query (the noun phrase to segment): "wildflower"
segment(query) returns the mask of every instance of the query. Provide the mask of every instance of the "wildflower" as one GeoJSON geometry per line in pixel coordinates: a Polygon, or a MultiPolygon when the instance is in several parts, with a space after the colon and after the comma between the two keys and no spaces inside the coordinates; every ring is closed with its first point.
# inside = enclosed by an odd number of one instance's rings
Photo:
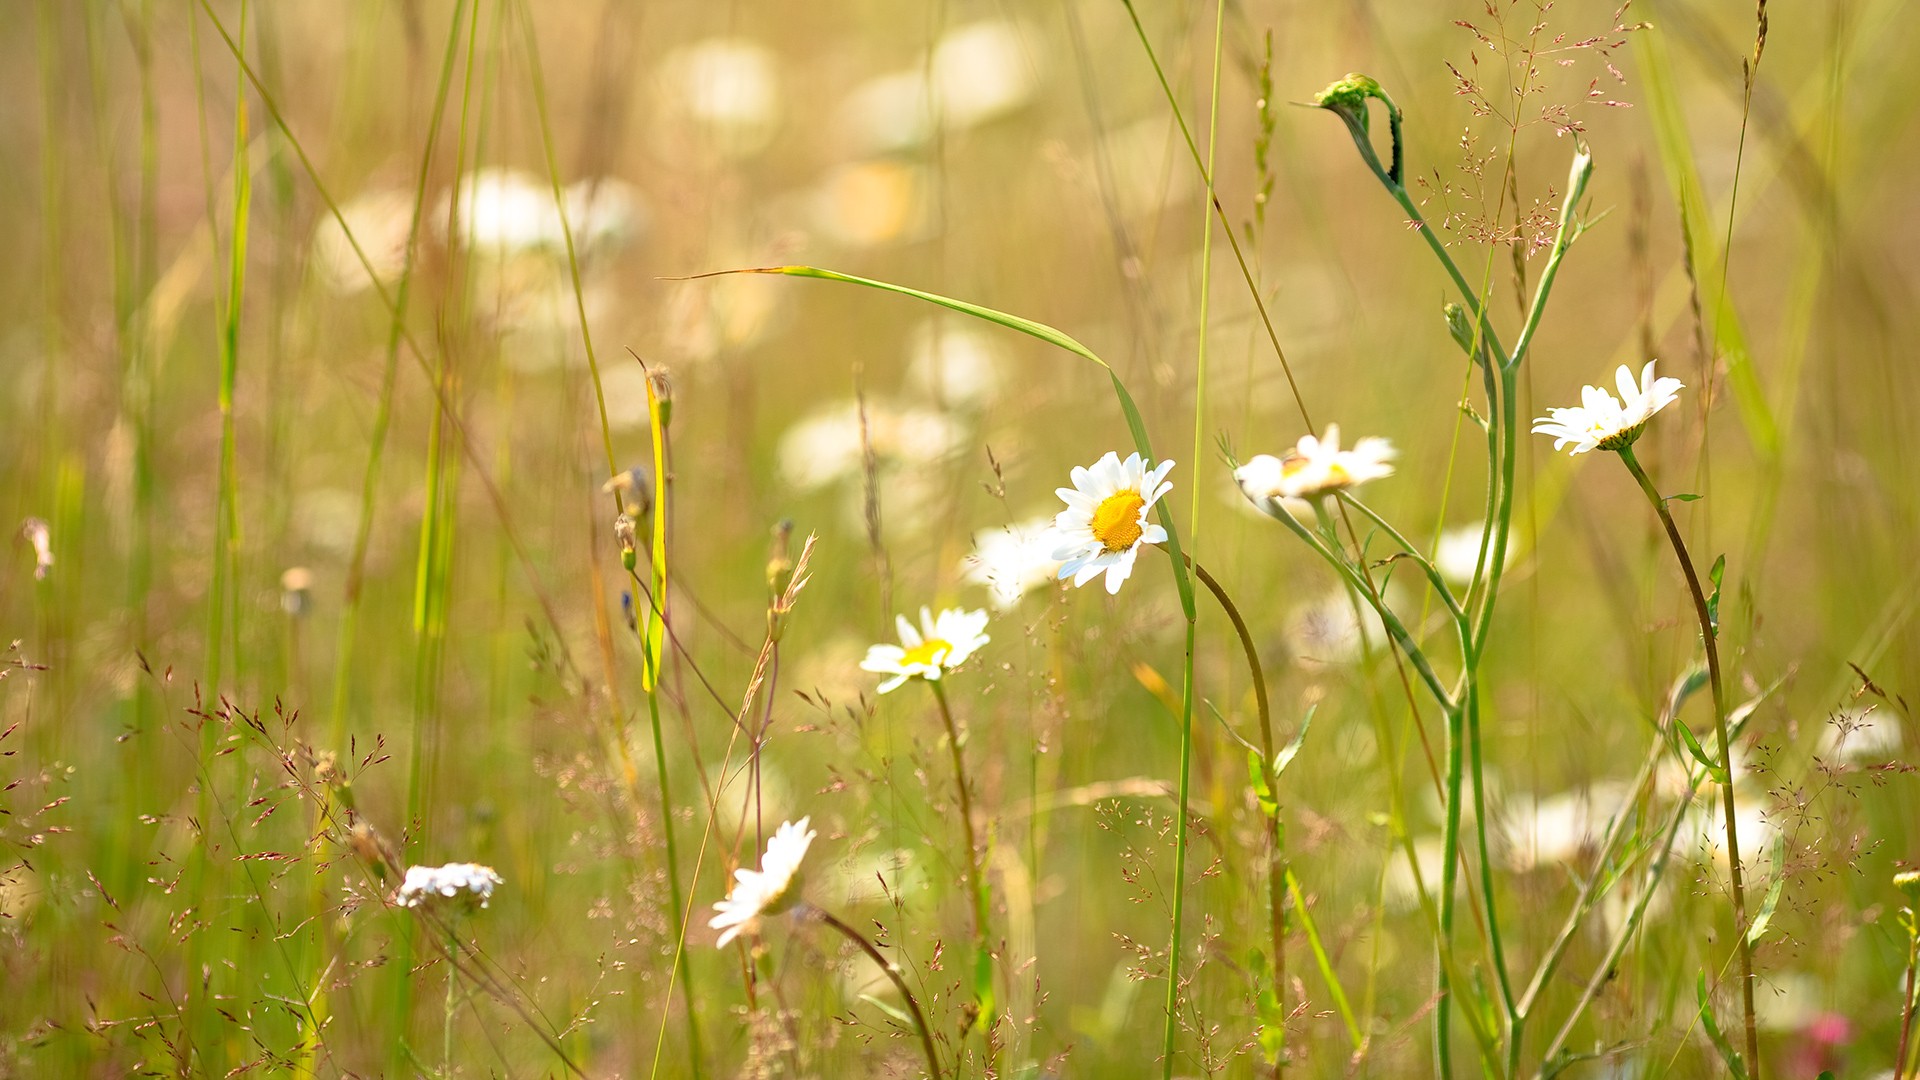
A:
{"type": "Polygon", "coordinates": [[[1346,589],[1336,589],[1318,598],[1301,602],[1290,611],[1284,634],[1297,662],[1305,666],[1335,663],[1351,663],[1361,659],[1366,650],[1380,647],[1386,640],[1385,624],[1371,606],[1362,603],[1356,612],[1356,599],[1346,589]]]}
{"type": "Polygon", "coordinates": [[[880,644],[872,645],[860,666],[863,670],[893,676],[878,687],[880,693],[890,692],[915,676],[937,682],[944,673],[958,667],[991,638],[983,632],[988,618],[984,610],[945,609],[936,617],[924,606],[920,613],[920,628],[916,629],[903,615],[895,617],[901,645],[880,644]]]}
{"type": "MultiPolygon", "coordinates": [[[[1433,560],[1435,567],[1446,580],[1461,585],[1471,583],[1477,566],[1484,572],[1491,570],[1493,559],[1491,548],[1483,552],[1481,547],[1484,529],[1482,524],[1477,523],[1445,530],[1441,533],[1436,544],[1433,560]]],[[[1510,544],[1506,554],[1504,569],[1510,569],[1516,560],[1518,547],[1510,544]]]]}
{"type": "Polygon", "coordinates": [[[664,103],[671,109],[670,118],[687,122],[714,149],[728,157],[743,158],[765,149],[777,131],[782,98],[777,56],[770,48],[748,38],[707,38],[671,52],[660,65],[664,103]]]}
{"type": "Polygon", "coordinates": [[[1273,500],[1286,498],[1303,499],[1324,496],[1393,474],[1389,461],[1396,455],[1388,439],[1375,437],[1361,438],[1351,450],[1340,450],[1338,425],[1328,424],[1324,439],[1307,434],[1282,458],[1259,454],[1235,470],[1235,479],[1247,497],[1265,510],[1273,500]]]}
{"type": "Polygon", "coordinates": [[[495,885],[502,884],[503,880],[491,867],[470,863],[450,863],[439,867],[409,866],[402,884],[396,894],[394,901],[403,907],[414,908],[441,901],[455,901],[484,908],[488,906],[495,885]]]}
{"type": "Polygon", "coordinates": [[[1163,460],[1150,470],[1137,452],[1123,462],[1110,451],[1091,468],[1075,467],[1070,474],[1074,487],[1055,489],[1069,507],[1056,515],[1054,527],[1059,544],[1052,556],[1064,562],[1057,574],[1060,579],[1072,578],[1077,588],[1105,572],[1107,592],[1114,595],[1130,574],[1141,545],[1166,542],[1165,528],[1148,522],[1148,510],[1173,487],[1164,479],[1175,463],[1163,460]]]}
{"type": "Polygon", "coordinates": [[[976,532],[973,537],[974,551],[963,559],[962,569],[968,581],[988,587],[993,607],[998,610],[1010,609],[1030,590],[1055,580],[1061,561],[1053,556],[1058,540],[1051,528],[1051,519],[1041,518],[976,532]]]}
{"type": "Polygon", "coordinates": [[[23,524],[20,533],[32,548],[35,556],[35,568],[34,575],[36,580],[44,580],[49,576],[55,560],[51,547],[50,529],[46,521],[37,517],[28,517],[23,524]]]}
{"type": "Polygon", "coordinates": [[[280,577],[282,610],[289,616],[297,618],[306,615],[310,606],[310,593],[314,577],[308,568],[298,566],[287,569],[280,577]]]}
{"type": "Polygon", "coordinates": [[[354,294],[369,288],[375,280],[390,284],[405,268],[407,248],[413,229],[413,195],[398,189],[372,190],[340,204],[338,217],[329,214],[316,225],[311,248],[312,265],[327,284],[340,294],[354,294]]]}
{"type": "Polygon", "coordinates": [[[769,840],[758,871],[739,869],[735,871],[736,883],[727,898],[713,904],[718,914],[710,920],[709,927],[723,930],[716,944],[723,948],[741,933],[757,934],[759,920],[763,915],[776,914],[789,908],[798,899],[794,885],[800,865],[817,833],[809,828],[810,817],[803,817],[797,822],[783,823],[769,840]]]}
{"type": "Polygon", "coordinates": [[[1535,419],[1532,431],[1555,438],[1554,450],[1558,451],[1569,443],[1575,444],[1569,454],[1577,455],[1595,449],[1618,451],[1631,446],[1638,438],[1653,415],[1675,401],[1683,383],[1671,377],[1656,378],[1654,373],[1657,360],[1651,360],[1644,366],[1637,386],[1628,367],[1623,364],[1616,373],[1616,385],[1620,392],[1620,399],[1595,386],[1583,386],[1581,407],[1549,409],[1549,416],[1535,419]]]}
{"type": "Polygon", "coordinates": [[[782,436],[778,451],[782,475],[801,490],[813,490],[843,478],[857,475],[864,469],[866,450],[870,447],[877,464],[910,466],[932,463],[952,454],[966,440],[963,428],[943,414],[930,409],[892,406],[880,400],[868,400],[863,411],[860,402],[848,400],[825,406],[793,426],[782,436]]]}
{"type": "Polygon", "coordinates": [[[967,324],[942,320],[931,320],[916,327],[909,340],[908,383],[935,401],[954,406],[979,407],[991,402],[1000,384],[999,346],[994,338],[967,324]]]}

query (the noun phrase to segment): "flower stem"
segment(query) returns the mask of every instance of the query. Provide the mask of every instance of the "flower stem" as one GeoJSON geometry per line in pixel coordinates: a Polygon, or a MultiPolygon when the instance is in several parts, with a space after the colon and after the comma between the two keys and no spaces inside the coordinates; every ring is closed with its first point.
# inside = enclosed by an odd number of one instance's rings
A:
{"type": "Polygon", "coordinates": [[[971,797],[959,732],[941,682],[923,679],[933,692],[946,730],[958,796],[967,855],[966,864],[971,902],[975,949],[972,973],[978,1008],[982,1011],[976,1021],[981,1027],[985,1048],[986,1070],[990,1076],[995,1070],[995,1058],[991,951],[989,943],[989,900],[982,853],[976,837],[971,797]]]}
{"type": "Polygon", "coordinates": [[[917,999],[895,966],[889,962],[876,946],[863,935],[827,911],[809,905],[811,912],[827,925],[837,931],[854,944],[880,968],[902,995],[917,1027],[931,1080],[941,1080],[942,1074],[929,1027],[917,999]]]}
{"type": "Polygon", "coordinates": [[[1726,702],[1718,650],[1715,620],[1684,542],[1666,504],[1628,445],[1620,448],[1618,454],[1652,504],[1663,525],[1686,580],[1695,608],[1706,655],[1713,703],[1716,734],[1720,745],[1722,781],[1722,808],[1726,823],[1731,895],[1738,952],[1741,964],[1742,998],[1748,1080],[1759,1080],[1760,1074],[1753,992],[1752,949],[1748,938],[1744,888],[1744,873],[1738,844],[1736,808],[1726,702]]]}
{"type": "MultiPolygon", "coordinates": [[[[1285,855],[1284,836],[1278,804],[1279,793],[1270,705],[1263,670],[1254,641],[1240,612],[1220,583],[1197,561],[1188,556],[1187,560],[1199,580],[1218,602],[1229,619],[1241,643],[1254,689],[1262,751],[1261,766],[1262,776],[1275,801],[1273,813],[1264,815],[1268,846],[1266,865],[1268,880],[1268,916],[1272,955],[1274,991],[1280,1017],[1286,1016],[1285,911],[1286,884],[1290,876],[1285,855]]],[[[1284,1040],[1273,1071],[1279,1075],[1285,1064],[1284,1040]]]]}

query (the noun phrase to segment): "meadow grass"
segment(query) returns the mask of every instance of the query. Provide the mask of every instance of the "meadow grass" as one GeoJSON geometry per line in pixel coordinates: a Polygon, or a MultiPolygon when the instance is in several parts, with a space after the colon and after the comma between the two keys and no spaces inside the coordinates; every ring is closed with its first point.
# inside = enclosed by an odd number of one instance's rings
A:
{"type": "Polygon", "coordinates": [[[1920,656],[1912,413],[1910,215],[1900,214],[1920,16],[1896,0],[1728,10],[1687,0],[1594,4],[662,6],[482,0],[292,7],[242,0],[37,2],[6,35],[1,306],[1,522],[0,661],[0,1075],[1151,1076],[1912,1076],[1920,926],[1911,674],[1920,656]]]}

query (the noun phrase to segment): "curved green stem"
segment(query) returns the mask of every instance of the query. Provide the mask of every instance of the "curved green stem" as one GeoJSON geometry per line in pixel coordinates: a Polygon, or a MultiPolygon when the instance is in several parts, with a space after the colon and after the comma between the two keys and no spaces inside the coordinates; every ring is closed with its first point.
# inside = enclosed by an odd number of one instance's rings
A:
{"type": "Polygon", "coordinates": [[[895,966],[863,935],[827,911],[808,905],[810,912],[855,945],[880,968],[901,994],[916,1025],[931,1080],[941,1080],[942,1073],[929,1026],[917,999],[895,966]]]}
{"type": "Polygon", "coordinates": [[[1717,624],[1683,539],[1662,497],[1636,458],[1630,444],[1619,449],[1619,456],[1652,504],[1664,528],[1685,577],[1694,606],[1707,659],[1716,733],[1720,746],[1722,782],[1722,809],[1726,824],[1732,905],[1737,948],[1740,961],[1744,1028],[1748,1080],[1759,1080],[1760,1073],[1753,991],[1752,950],[1749,938],[1744,889],[1744,871],[1739,849],[1727,706],[1717,645],[1717,624]]]}
{"type": "MultiPolygon", "coordinates": [[[[1279,791],[1270,705],[1263,669],[1252,635],[1240,612],[1220,583],[1200,564],[1189,556],[1188,561],[1196,577],[1215,598],[1233,626],[1245,656],[1254,690],[1261,742],[1261,768],[1263,779],[1276,802],[1273,812],[1264,816],[1268,845],[1267,871],[1268,881],[1268,917],[1274,975],[1274,990],[1280,1013],[1284,1017],[1286,988],[1285,937],[1286,931],[1284,902],[1291,873],[1285,857],[1284,834],[1277,803],[1279,791]]],[[[1331,970],[1323,960],[1322,967],[1344,1011],[1346,1006],[1343,994],[1330,975],[1331,970]]]]}
{"type": "Polygon", "coordinates": [[[977,840],[970,789],[959,732],[941,681],[924,679],[936,699],[946,732],[957,791],[964,839],[967,848],[966,871],[971,901],[975,955],[971,973],[985,1049],[985,1067],[990,1076],[995,1070],[992,971],[992,956],[989,940],[989,897],[983,862],[984,854],[977,840]]]}

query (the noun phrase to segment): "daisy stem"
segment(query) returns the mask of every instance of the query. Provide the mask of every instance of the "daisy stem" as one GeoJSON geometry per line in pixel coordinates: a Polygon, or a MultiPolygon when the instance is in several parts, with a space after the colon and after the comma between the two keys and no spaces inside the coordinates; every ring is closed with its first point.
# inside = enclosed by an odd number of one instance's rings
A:
{"type": "MultiPolygon", "coordinates": [[[[1274,810],[1266,815],[1268,896],[1268,915],[1273,967],[1273,986],[1279,1014],[1285,1017],[1285,900],[1290,874],[1285,856],[1284,831],[1278,803],[1279,792],[1270,706],[1263,670],[1253,638],[1240,612],[1220,583],[1196,560],[1187,555],[1187,562],[1194,574],[1219,603],[1234,629],[1242,646],[1254,691],[1261,739],[1261,774],[1275,802],[1274,810]]],[[[1281,1071],[1281,1063],[1276,1061],[1275,1072],[1281,1071]]],[[[1280,1058],[1284,1061],[1284,1042],[1280,1058]]]]}
{"type": "Polygon", "coordinates": [[[1718,650],[1716,621],[1682,537],[1663,499],[1628,445],[1616,451],[1652,504],[1667,534],[1688,585],[1698,619],[1707,662],[1713,704],[1716,735],[1719,741],[1723,814],[1725,818],[1736,945],[1741,964],[1741,982],[1747,1073],[1748,1080],[1759,1080],[1760,1075],[1753,993],[1752,949],[1748,936],[1744,888],[1744,875],[1737,834],[1737,819],[1726,702],[1718,650]]]}
{"type": "Polygon", "coordinates": [[[967,849],[966,863],[972,904],[972,919],[976,951],[972,971],[979,1015],[976,1022],[980,1024],[985,1045],[986,1068],[989,1075],[993,1074],[995,1053],[993,1027],[992,955],[989,945],[989,904],[981,850],[977,842],[970,790],[959,732],[941,682],[933,679],[925,679],[938,704],[947,735],[959,800],[964,838],[967,849]]]}
{"type": "Polygon", "coordinates": [[[930,1030],[921,1007],[912,991],[895,966],[863,935],[827,911],[809,905],[811,911],[825,924],[837,931],[855,945],[880,968],[901,994],[916,1025],[927,1064],[931,1080],[941,1080],[942,1073],[930,1030]]]}

